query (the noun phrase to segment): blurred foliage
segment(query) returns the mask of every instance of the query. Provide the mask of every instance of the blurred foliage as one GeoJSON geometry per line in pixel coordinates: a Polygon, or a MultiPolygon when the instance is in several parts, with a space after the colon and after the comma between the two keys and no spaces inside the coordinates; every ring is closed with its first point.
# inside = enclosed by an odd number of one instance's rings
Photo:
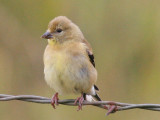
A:
{"type": "MultiPolygon", "coordinates": [[[[86,37],[93,47],[96,60],[96,67],[99,74],[97,84],[100,89],[100,93],[99,93],[103,100],[110,100],[133,103],[160,103],[160,61],[160,13],[159,0],[133,0],[135,1],[127,0],[116,1],[110,0],[89,1],[85,0],[78,1],[72,0],[35,0],[0,0],[0,93],[7,94],[31,94],[51,97],[54,91],[47,86],[44,80],[43,69],[43,52],[47,43],[48,42],[39,38],[46,30],[48,22],[53,18],[60,15],[64,15],[68,17],[80,27],[86,37]]],[[[21,102],[15,101],[10,102],[0,102],[0,119],[7,120],[13,119],[16,120],[34,120],[36,119],[41,120],[45,119],[49,120],[58,119],[73,120],[90,119],[94,120],[98,119],[105,120],[107,119],[104,115],[106,111],[88,106],[83,108],[83,111],[77,112],[75,107],[59,106],[54,111],[50,105],[45,105],[21,102]]],[[[115,114],[108,116],[108,119],[114,119],[122,120],[126,119],[133,120],[151,120],[149,119],[159,120],[160,116],[159,112],[153,112],[142,110],[131,110],[129,111],[119,112],[115,114]]],[[[75,96],[60,96],[61,99],[68,98],[75,98],[75,96]]]]}

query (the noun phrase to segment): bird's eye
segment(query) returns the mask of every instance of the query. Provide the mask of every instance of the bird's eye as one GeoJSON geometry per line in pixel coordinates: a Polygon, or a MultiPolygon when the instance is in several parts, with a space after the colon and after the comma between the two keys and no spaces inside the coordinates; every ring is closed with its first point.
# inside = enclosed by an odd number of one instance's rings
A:
{"type": "Polygon", "coordinates": [[[58,33],[62,32],[62,29],[58,29],[56,30],[58,33]]]}

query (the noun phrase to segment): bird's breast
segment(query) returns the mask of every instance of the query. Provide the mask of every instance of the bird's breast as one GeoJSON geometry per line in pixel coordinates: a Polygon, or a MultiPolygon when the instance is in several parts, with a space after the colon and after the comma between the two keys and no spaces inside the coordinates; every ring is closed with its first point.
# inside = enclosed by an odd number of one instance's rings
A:
{"type": "Polygon", "coordinates": [[[49,86],[55,89],[55,91],[56,91],[60,93],[74,93],[79,92],[86,91],[90,89],[94,83],[92,82],[91,81],[91,74],[96,80],[97,75],[96,71],[93,67],[93,69],[90,68],[90,64],[88,64],[88,58],[83,54],[76,52],[70,52],[65,50],[55,51],[53,50],[55,49],[49,49],[47,48],[44,55],[44,61],[45,69],[44,67],[45,79],[49,86]]]}
{"type": "Polygon", "coordinates": [[[63,81],[62,76],[64,76],[64,72],[66,64],[67,64],[65,60],[66,59],[66,55],[61,52],[60,53],[58,52],[53,52],[49,54],[48,52],[50,52],[50,50],[46,53],[45,51],[44,58],[44,69],[45,79],[47,83],[51,88],[55,89],[55,91],[60,92],[58,93],[62,94],[64,90],[64,85],[63,87],[64,81],[64,79],[63,81]]]}

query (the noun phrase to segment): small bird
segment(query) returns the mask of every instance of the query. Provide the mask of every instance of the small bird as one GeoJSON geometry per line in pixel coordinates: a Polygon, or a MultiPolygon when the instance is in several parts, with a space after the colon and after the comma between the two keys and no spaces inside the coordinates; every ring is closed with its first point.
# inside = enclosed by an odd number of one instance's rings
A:
{"type": "Polygon", "coordinates": [[[48,28],[46,32],[42,35],[42,38],[47,39],[48,39],[48,44],[45,50],[44,55],[44,69],[45,79],[48,85],[56,91],[56,93],[52,98],[51,103],[54,108],[55,108],[55,103],[57,106],[58,102],[59,98],[58,99],[58,94],[66,94],[71,93],[76,94],[80,94],[82,95],[75,100],[75,104],[79,103],[78,104],[78,110],[82,109],[82,107],[83,101],[87,99],[86,97],[88,96],[92,96],[98,100],[98,101],[102,101],[96,92],[99,90],[98,88],[95,84],[97,80],[97,72],[95,68],[94,56],[92,50],[91,46],[85,38],[79,27],[66,17],[64,16],[58,16],[49,22],[48,28]]]}

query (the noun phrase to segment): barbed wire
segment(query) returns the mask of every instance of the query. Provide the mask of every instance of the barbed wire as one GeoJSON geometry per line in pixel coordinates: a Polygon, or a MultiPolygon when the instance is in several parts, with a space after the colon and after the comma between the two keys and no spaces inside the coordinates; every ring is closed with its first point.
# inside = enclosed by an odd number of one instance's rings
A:
{"type": "MultiPolygon", "coordinates": [[[[96,101],[88,102],[90,101],[85,101],[84,100],[83,105],[91,105],[105,109],[109,108],[109,107],[114,105],[115,110],[116,111],[120,111],[132,109],[138,108],[141,109],[156,111],[160,111],[160,104],[135,104],[125,103],[109,101],[96,101]]],[[[31,95],[12,95],[0,94],[0,101],[5,101],[18,100],[27,102],[31,102],[45,104],[49,104],[51,103],[51,99],[46,97],[31,95]]],[[[58,103],[60,104],[72,106],[77,106],[77,104],[74,104],[75,100],[76,99],[67,99],[63,100],[59,100],[58,103]]],[[[110,113],[109,111],[108,113],[110,113]]]]}

